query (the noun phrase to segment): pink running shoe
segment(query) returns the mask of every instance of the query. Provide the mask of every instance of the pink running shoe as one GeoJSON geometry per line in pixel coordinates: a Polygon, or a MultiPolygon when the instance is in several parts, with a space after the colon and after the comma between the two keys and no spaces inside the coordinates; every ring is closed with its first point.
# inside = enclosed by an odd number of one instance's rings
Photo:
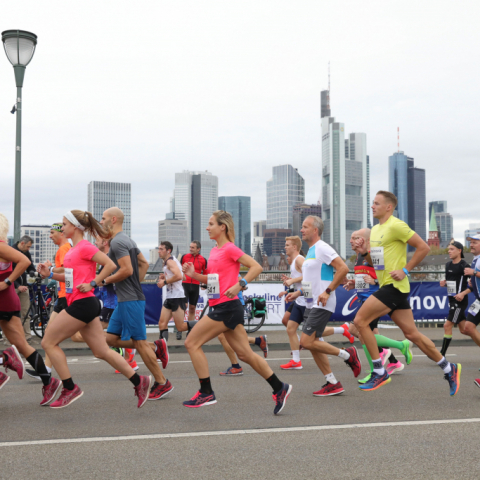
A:
{"type": "Polygon", "coordinates": [[[62,382],[56,378],[52,376],[49,385],[42,387],[43,398],[39,405],[46,406],[50,404],[54,399],[60,389],[62,382]]]}
{"type": "Polygon", "coordinates": [[[399,361],[395,362],[397,363],[390,363],[385,367],[388,374],[391,375],[395,373],[398,373],[404,369],[404,365],[399,361]]]}
{"type": "Polygon", "coordinates": [[[6,358],[4,362],[5,371],[9,371],[7,370],[10,369],[16,372],[19,379],[23,378],[25,371],[25,366],[15,345],[13,345],[2,352],[6,358]]]}
{"type": "Polygon", "coordinates": [[[11,378],[7,375],[1,372],[0,373],[0,390],[10,379],[11,378]]]}
{"type": "Polygon", "coordinates": [[[354,342],[355,337],[349,332],[349,327],[348,323],[346,323],[340,326],[344,329],[344,331],[343,336],[347,337],[350,343],[353,344],[354,342]]]}
{"type": "Polygon", "coordinates": [[[57,409],[66,407],[75,401],[83,395],[83,392],[78,385],[75,385],[74,390],[69,390],[63,387],[60,397],[54,402],[50,404],[50,407],[57,409]]]}
{"type": "Polygon", "coordinates": [[[382,361],[382,366],[385,366],[385,363],[386,365],[391,354],[391,350],[387,348],[383,348],[382,352],[380,354],[380,358],[382,361]]]}
{"type": "Polygon", "coordinates": [[[140,376],[140,383],[136,388],[134,386],[135,394],[138,398],[138,403],[137,407],[140,408],[144,405],[147,400],[148,400],[151,388],[152,388],[153,380],[152,376],[140,376]]]}
{"type": "Polygon", "coordinates": [[[280,366],[280,368],[284,370],[288,370],[293,369],[293,370],[298,369],[302,369],[303,367],[301,363],[301,361],[297,362],[296,362],[292,359],[286,364],[280,366]]]}
{"type": "Polygon", "coordinates": [[[204,394],[199,391],[189,400],[183,402],[183,405],[189,408],[197,408],[217,403],[216,398],[214,392],[211,394],[204,394]]]}
{"type": "Polygon", "coordinates": [[[162,337],[162,339],[157,340],[153,343],[157,346],[155,353],[157,358],[161,361],[163,369],[166,369],[169,362],[169,356],[168,349],[166,341],[162,337]]]}

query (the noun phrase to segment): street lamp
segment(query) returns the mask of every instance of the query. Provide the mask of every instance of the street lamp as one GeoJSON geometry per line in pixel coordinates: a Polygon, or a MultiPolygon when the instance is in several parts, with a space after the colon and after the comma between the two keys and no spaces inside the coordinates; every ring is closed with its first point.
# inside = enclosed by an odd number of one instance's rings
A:
{"type": "Polygon", "coordinates": [[[37,36],[30,32],[19,30],[7,30],[2,33],[2,39],[7,57],[13,66],[17,88],[16,111],[17,116],[16,121],[16,151],[15,174],[15,190],[14,213],[14,241],[20,240],[21,213],[21,124],[22,102],[22,91],[23,83],[26,67],[32,59],[34,54],[37,42],[37,36]]]}

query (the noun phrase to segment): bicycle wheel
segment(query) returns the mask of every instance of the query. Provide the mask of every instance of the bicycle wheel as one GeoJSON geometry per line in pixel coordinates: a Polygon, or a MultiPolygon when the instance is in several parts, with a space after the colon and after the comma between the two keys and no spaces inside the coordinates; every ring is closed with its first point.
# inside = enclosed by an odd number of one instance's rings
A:
{"type": "Polygon", "coordinates": [[[248,314],[248,318],[245,319],[245,321],[244,326],[247,333],[253,333],[259,330],[263,325],[265,321],[265,314],[260,317],[253,317],[252,319],[250,314],[248,314]]]}
{"type": "Polygon", "coordinates": [[[32,317],[31,324],[32,329],[37,337],[42,338],[43,338],[48,321],[49,318],[46,313],[42,313],[44,314],[36,314],[32,317]]]}

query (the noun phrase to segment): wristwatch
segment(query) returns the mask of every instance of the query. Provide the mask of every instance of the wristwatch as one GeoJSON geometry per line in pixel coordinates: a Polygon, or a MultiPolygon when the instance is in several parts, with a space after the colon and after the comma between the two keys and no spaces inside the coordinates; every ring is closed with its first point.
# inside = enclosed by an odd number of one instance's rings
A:
{"type": "Polygon", "coordinates": [[[239,282],[239,283],[242,288],[246,287],[248,283],[245,279],[241,279],[239,282]]]}
{"type": "Polygon", "coordinates": [[[326,293],[330,295],[332,291],[330,288],[327,288],[325,291],[326,293]]]}
{"type": "Polygon", "coordinates": [[[106,286],[106,282],[104,278],[101,283],[103,286],[106,286]]]}
{"type": "Polygon", "coordinates": [[[4,279],[4,281],[9,287],[12,283],[9,278],[5,278],[7,279],[4,279]]]}
{"type": "Polygon", "coordinates": [[[97,282],[96,284],[95,280],[92,280],[90,283],[90,284],[92,287],[93,288],[97,287],[97,282]]]}

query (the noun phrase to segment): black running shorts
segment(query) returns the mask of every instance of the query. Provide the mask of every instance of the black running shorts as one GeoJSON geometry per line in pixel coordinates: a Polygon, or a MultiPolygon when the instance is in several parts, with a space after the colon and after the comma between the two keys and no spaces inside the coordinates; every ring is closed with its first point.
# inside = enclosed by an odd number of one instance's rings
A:
{"type": "Polygon", "coordinates": [[[478,315],[473,315],[470,313],[468,313],[466,320],[467,321],[473,323],[477,326],[479,325],[480,321],[480,312],[476,314],[478,315]]]}
{"type": "Polygon", "coordinates": [[[95,297],[89,297],[87,298],[83,298],[75,301],[69,306],[65,309],[66,313],[67,313],[76,319],[88,324],[101,314],[101,305],[99,300],[95,297]]]}
{"type": "Polygon", "coordinates": [[[466,319],[466,310],[468,306],[468,298],[466,302],[456,302],[453,298],[451,301],[449,296],[449,312],[447,318],[447,320],[455,324],[457,324],[462,321],[466,319]]]}
{"type": "Polygon", "coordinates": [[[200,286],[199,284],[186,283],[182,283],[182,285],[184,289],[186,300],[189,305],[197,305],[199,296],[200,286]]]}
{"type": "Polygon", "coordinates": [[[168,298],[164,301],[163,306],[165,308],[170,310],[174,313],[179,308],[184,311],[186,310],[186,298],[184,297],[182,298],[168,298]]]}
{"type": "Polygon", "coordinates": [[[286,311],[287,312],[291,313],[295,304],[295,301],[293,301],[293,303],[292,301],[286,311]]]}
{"type": "Polygon", "coordinates": [[[67,308],[68,304],[67,303],[66,297],[60,297],[62,298],[58,298],[54,306],[54,312],[59,313],[63,310],[67,308]]]}
{"type": "Polygon", "coordinates": [[[102,307],[100,316],[100,320],[105,323],[109,323],[109,321],[115,309],[104,307],[102,307]]]}
{"type": "Polygon", "coordinates": [[[244,325],[244,308],[239,299],[235,299],[230,301],[224,302],[215,306],[211,307],[207,315],[211,319],[215,321],[220,321],[224,323],[227,328],[234,330],[239,324],[244,325]]]}
{"type": "Polygon", "coordinates": [[[391,309],[389,315],[396,310],[412,310],[409,301],[408,302],[409,293],[404,293],[396,288],[391,284],[382,287],[374,293],[372,295],[385,305],[391,309]]]}
{"type": "Polygon", "coordinates": [[[9,322],[13,317],[17,317],[20,318],[21,311],[12,311],[8,312],[4,311],[0,311],[0,320],[3,321],[9,322]]]}

